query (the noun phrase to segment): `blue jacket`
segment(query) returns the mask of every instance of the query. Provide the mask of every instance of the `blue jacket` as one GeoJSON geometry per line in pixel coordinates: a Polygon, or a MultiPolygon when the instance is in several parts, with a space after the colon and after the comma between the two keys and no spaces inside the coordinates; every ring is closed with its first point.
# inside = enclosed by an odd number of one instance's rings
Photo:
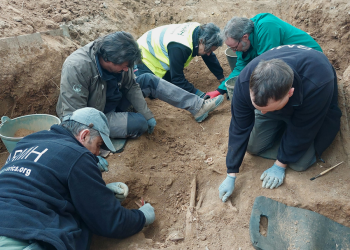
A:
{"type": "Polygon", "coordinates": [[[50,131],[42,131],[27,136],[20,141],[10,155],[5,165],[0,172],[0,235],[25,240],[36,240],[46,242],[58,249],[84,249],[88,243],[88,231],[105,237],[124,238],[141,231],[145,223],[145,217],[141,211],[125,209],[106,186],[97,165],[98,159],[89,151],[66,129],[55,124],[50,131]]]}
{"type": "Polygon", "coordinates": [[[228,151],[226,159],[227,173],[237,173],[241,164],[248,145],[249,137],[253,127],[255,118],[253,105],[250,98],[249,83],[250,76],[257,65],[261,60],[268,60],[277,58],[282,60],[290,66],[294,72],[294,78],[293,83],[294,93],[290,98],[285,107],[280,110],[272,112],[272,114],[283,116],[290,120],[292,125],[288,125],[283,135],[279,149],[277,159],[284,164],[293,163],[299,160],[305,153],[313,142],[317,155],[320,157],[324,150],[330,145],[340,128],[340,122],[341,112],[337,104],[338,95],[336,74],[332,66],[324,54],[311,48],[300,45],[286,45],[274,48],[253,59],[241,72],[236,82],[233,95],[231,107],[232,117],[229,130],[229,140],[228,151]]]}

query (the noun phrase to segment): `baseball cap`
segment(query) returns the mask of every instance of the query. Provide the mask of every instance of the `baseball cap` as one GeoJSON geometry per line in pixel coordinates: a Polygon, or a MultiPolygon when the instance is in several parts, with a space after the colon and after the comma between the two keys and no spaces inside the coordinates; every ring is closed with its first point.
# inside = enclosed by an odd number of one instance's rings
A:
{"type": "Polygon", "coordinates": [[[116,151],[109,137],[110,132],[107,119],[104,113],[101,112],[94,108],[89,107],[85,107],[74,111],[71,115],[64,116],[61,120],[66,121],[72,120],[78,122],[96,130],[99,132],[105,144],[110,151],[114,152],[116,151]]]}

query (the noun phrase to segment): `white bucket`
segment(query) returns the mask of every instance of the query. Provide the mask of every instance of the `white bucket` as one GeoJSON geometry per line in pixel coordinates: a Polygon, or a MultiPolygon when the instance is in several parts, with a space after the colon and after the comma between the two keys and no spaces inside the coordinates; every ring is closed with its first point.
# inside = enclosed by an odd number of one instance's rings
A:
{"type": "Polygon", "coordinates": [[[238,77],[237,76],[235,77],[230,79],[226,81],[225,85],[227,89],[227,94],[230,100],[231,101],[232,101],[233,91],[235,84],[236,81],[238,77]]]}

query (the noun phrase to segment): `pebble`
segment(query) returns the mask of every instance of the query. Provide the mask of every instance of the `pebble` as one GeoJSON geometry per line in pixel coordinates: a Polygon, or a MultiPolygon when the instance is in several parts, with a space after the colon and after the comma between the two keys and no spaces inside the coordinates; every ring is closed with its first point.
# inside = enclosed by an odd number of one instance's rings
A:
{"type": "Polygon", "coordinates": [[[206,236],[204,235],[202,236],[200,236],[199,239],[203,241],[207,240],[206,239],[206,236]]]}
{"type": "Polygon", "coordinates": [[[176,231],[171,233],[170,234],[167,239],[172,241],[176,241],[183,240],[184,238],[184,234],[181,232],[176,231]]]}
{"type": "Polygon", "coordinates": [[[0,21],[0,29],[8,28],[10,26],[4,21],[0,21]]]}
{"type": "Polygon", "coordinates": [[[188,22],[193,20],[195,18],[191,15],[187,17],[185,21],[188,22]]]}
{"type": "Polygon", "coordinates": [[[187,7],[188,6],[195,5],[197,2],[193,0],[189,0],[191,1],[186,2],[187,7]]]}
{"type": "Polygon", "coordinates": [[[22,22],[23,20],[23,18],[21,17],[13,17],[13,20],[17,22],[22,22]]]}

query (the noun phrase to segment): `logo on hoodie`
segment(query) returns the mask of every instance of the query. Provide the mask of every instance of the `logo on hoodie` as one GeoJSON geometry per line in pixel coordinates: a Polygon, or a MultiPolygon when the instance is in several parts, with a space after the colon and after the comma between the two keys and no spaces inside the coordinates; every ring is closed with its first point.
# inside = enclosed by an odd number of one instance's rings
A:
{"type": "Polygon", "coordinates": [[[76,84],[73,86],[73,90],[77,93],[80,93],[82,88],[82,85],[80,84],[76,84]]]}

